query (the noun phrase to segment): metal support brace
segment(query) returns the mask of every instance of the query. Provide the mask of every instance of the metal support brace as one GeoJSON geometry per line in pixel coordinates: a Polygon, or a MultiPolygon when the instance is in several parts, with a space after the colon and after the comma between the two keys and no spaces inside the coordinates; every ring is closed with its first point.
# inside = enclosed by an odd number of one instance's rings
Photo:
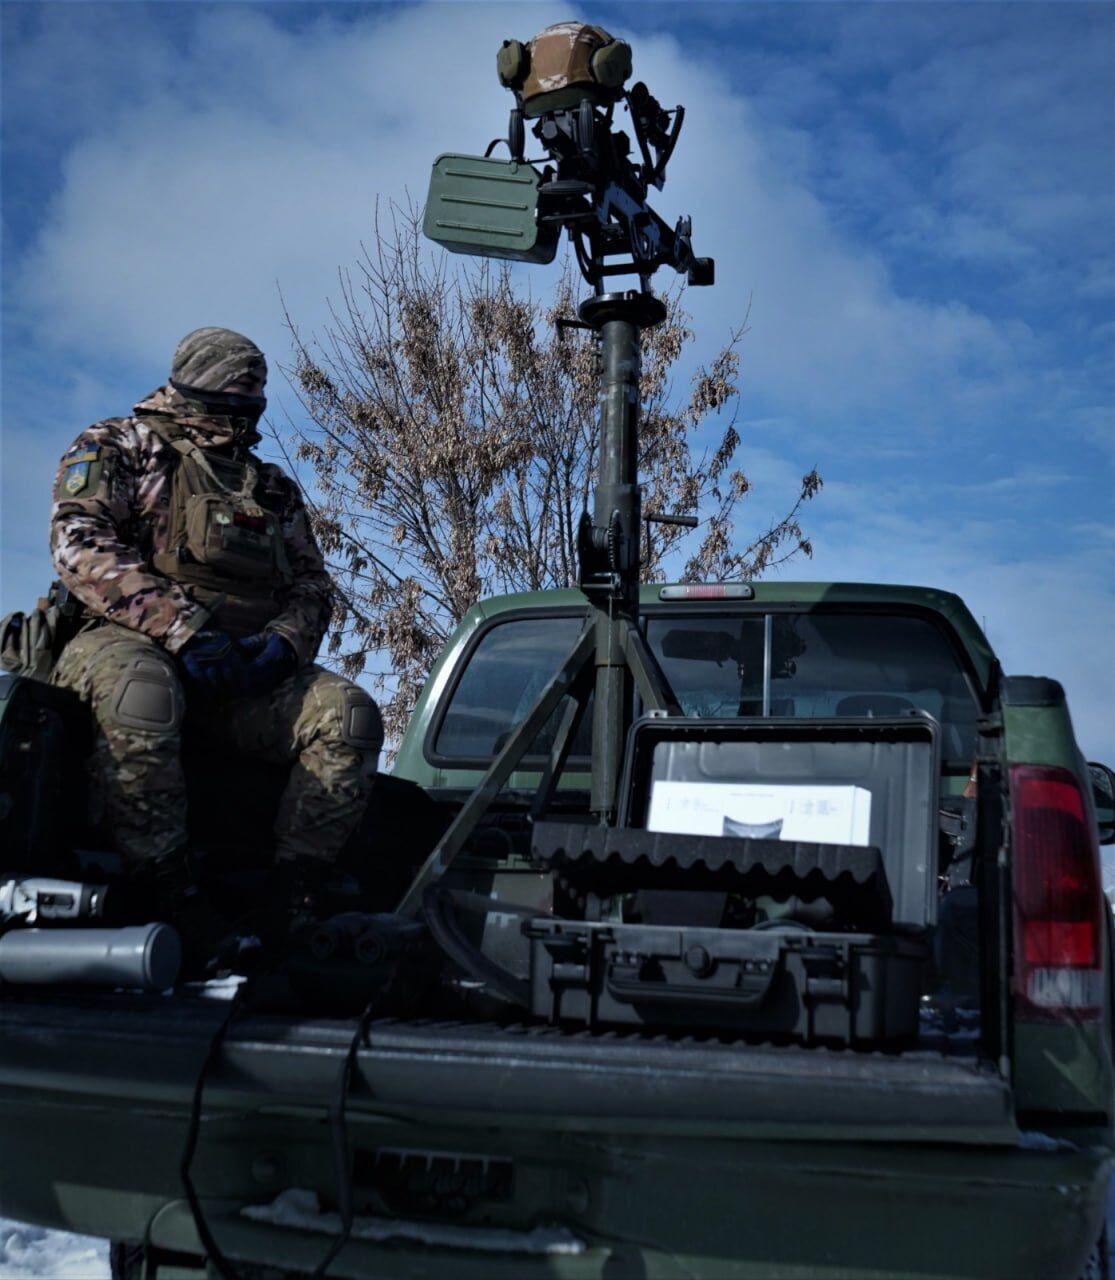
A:
{"type": "Polygon", "coordinates": [[[661,711],[671,716],[680,716],[684,713],[674,697],[658,662],[637,626],[631,626],[625,635],[625,654],[628,667],[632,673],[640,697],[647,711],[661,711]]]}
{"type": "Polygon", "coordinates": [[[439,843],[428,857],[409,887],[397,910],[401,914],[413,917],[420,911],[424,889],[443,875],[464,846],[482,817],[584,668],[593,661],[595,650],[595,630],[591,622],[582,632],[568,657],[491,763],[481,782],[469,797],[439,843]]]}
{"type": "Polygon", "coordinates": [[[550,803],[557,783],[563,771],[576,734],[583,719],[589,695],[589,686],[585,683],[584,672],[567,695],[561,717],[548,760],[544,768],[530,811],[531,820],[535,821],[542,817],[550,803]]]}

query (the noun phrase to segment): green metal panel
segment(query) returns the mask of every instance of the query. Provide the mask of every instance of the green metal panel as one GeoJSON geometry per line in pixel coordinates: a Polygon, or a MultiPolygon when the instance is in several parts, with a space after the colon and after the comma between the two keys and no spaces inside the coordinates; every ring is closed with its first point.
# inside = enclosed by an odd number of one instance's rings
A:
{"type": "Polygon", "coordinates": [[[1074,772],[1090,788],[1090,781],[1087,777],[1083,760],[1076,742],[1067,706],[1063,704],[1056,706],[1003,706],[1005,751],[1007,762],[1059,766],[1074,772]]]}
{"type": "Polygon", "coordinates": [[[537,217],[539,175],[528,163],[456,154],[440,155],[433,165],[424,221],[424,234],[453,252],[545,264],[554,260],[560,231],[557,224],[539,224],[537,217]]]}
{"type": "MultiPolygon", "coordinates": [[[[548,1160],[523,1141],[515,1161],[524,1203],[543,1210],[536,1221],[562,1226],[584,1248],[562,1254],[494,1253],[402,1239],[386,1245],[354,1237],[329,1274],[399,1280],[441,1275],[463,1280],[688,1280],[697,1276],[728,1280],[985,1280],[1030,1276],[1051,1280],[1076,1280],[1103,1221],[1108,1167],[1096,1154],[1018,1150],[904,1154],[856,1146],[820,1150],[814,1145],[659,1142],[623,1139],[603,1130],[592,1146],[552,1145],[548,1160]]],[[[330,1236],[253,1222],[214,1195],[208,1203],[213,1232],[229,1254],[308,1272],[319,1262],[330,1236]]],[[[168,1205],[151,1226],[151,1240],[165,1248],[197,1255],[202,1251],[188,1209],[181,1200],[168,1205]]],[[[521,1219],[510,1230],[530,1228],[535,1220],[521,1219]]]]}
{"type": "Polygon", "coordinates": [[[1112,1079],[1110,1031],[1105,1022],[1080,1023],[1074,1026],[1018,1022],[1015,1029],[1015,1059],[1014,1082],[1015,1102],[1019,1111],[1064,1112],[1082,1112],[1099,1115],[1110,1115],[1112,1079]]]}

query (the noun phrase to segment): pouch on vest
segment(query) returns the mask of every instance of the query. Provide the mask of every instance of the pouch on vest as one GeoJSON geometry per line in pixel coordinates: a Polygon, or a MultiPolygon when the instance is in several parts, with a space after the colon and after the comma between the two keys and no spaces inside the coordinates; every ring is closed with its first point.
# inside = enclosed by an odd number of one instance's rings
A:
{"type": "Polygon", "coordinates": [[[188,588],[198,602],[214,610],[213,624],[233,634],[247,634],[260,630],[281,611],[278,595],[293,579],[283,537],[280,514],[257,501],[258,474],[255,466],[202,449],[191,441],[173,435],[160,423],[155,430],[180,456],[171,483],[167,551],[151,556],[154,569],[188,588]]]}
{"type": "Polygon", "coordinates": [[[194,494],[187,497],[185,509],[186,546],[193,561],[234,578],[274,580],[277,571],[276,536],[279,517],[260,508],[248,508],[230,501],[224,495],[194,494]]]}

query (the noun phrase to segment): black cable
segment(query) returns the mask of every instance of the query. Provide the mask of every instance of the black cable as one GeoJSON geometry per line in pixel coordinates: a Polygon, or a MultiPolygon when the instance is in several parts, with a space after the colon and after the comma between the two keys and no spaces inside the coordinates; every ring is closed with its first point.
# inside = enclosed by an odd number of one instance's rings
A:
{"type": "Polygon", "coordinates": [[[243,1007],[245,990],[248,984],[244,982],[237,991],[224,1018],[214,1034],[195,1082],[187,1134],[179,1169],[180,1177],[199,1237],[210,1261],[223,1280],[242,1280],[242,1278],[220,1249],[210,1229],[190,1173],[199,1138],[203,1096],[206,1079],[218,1060],[225,1039],[233,1021],[243,1007]]]}
{"type": "MultiPolygon", "coordinates": [[[[349,1166],[346,1111],[349,1091],[362,1041],[366,1047],[368,1026],[388,987],[363,1009],[339,1072],[335,1098],[329,1109],[329,1115],[339,1209],[342,1228],[325,1257],[314,1270],[309,1280],[323,1280],[328,1268],[350,1238],[353,1223],[352,1174],[349,1166]]],[[[198,1144],[205,1082],[218,1059],[230,1027],[244,1005],[244,995],[248,983],[243,983],[233,999],[227,1014],[214,1034],[195,1082],[189,1122],[179,1173],[197,1231],[208,1257],[223,1280],[244,1280],[222,1252],[211,1231],[190,1173],[198,1144]]]]}
{"type": "Polygon", "coordinates": [[[331,1264],[350,1239],[353,1223],[352,1172],[349,1159],[346,1114],[348,1096],[362,1041],[367,1048],[368,1025],[390,985],[390,980],[382,993],[367,1005],[360,1017],[339,1072],[336,1096],[329,1110],[331,1137],[341,1230],[326,1255],[312,1273],[310,1280],[322,1280],[331,1264]]]}

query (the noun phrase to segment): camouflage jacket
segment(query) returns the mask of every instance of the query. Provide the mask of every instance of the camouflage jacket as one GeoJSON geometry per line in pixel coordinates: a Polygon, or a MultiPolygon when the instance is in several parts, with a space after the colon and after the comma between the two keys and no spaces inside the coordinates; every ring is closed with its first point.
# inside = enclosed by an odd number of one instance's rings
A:
{"type": "MultiPolygon", "coordinates": [[[[179,457],[144,418],[163,418],[203,447],[249,446],[260,439],[253,430],[237,432],[226,418],[201,419],[184,414],[178,393],[162,387],[135,406],[136,417],[106,419],[83,430],[61,460],[55,482],[51,526],[51,550],[60,579],[93,615],[141,631],[176,653],[207,620],[208,613],[183,586],[152,570],[150,559],[155,553],[167,551],[170,481],[179,457]]],[[[297,485],[277,467],[247,455],[259,472],[259,487],[274,499],[267,505],[278,511],[293,580],[280,597],[281,612],[266,626],[292,643],[303,665],[313,660],[333,611],[331,584],[297,485]]]]}

